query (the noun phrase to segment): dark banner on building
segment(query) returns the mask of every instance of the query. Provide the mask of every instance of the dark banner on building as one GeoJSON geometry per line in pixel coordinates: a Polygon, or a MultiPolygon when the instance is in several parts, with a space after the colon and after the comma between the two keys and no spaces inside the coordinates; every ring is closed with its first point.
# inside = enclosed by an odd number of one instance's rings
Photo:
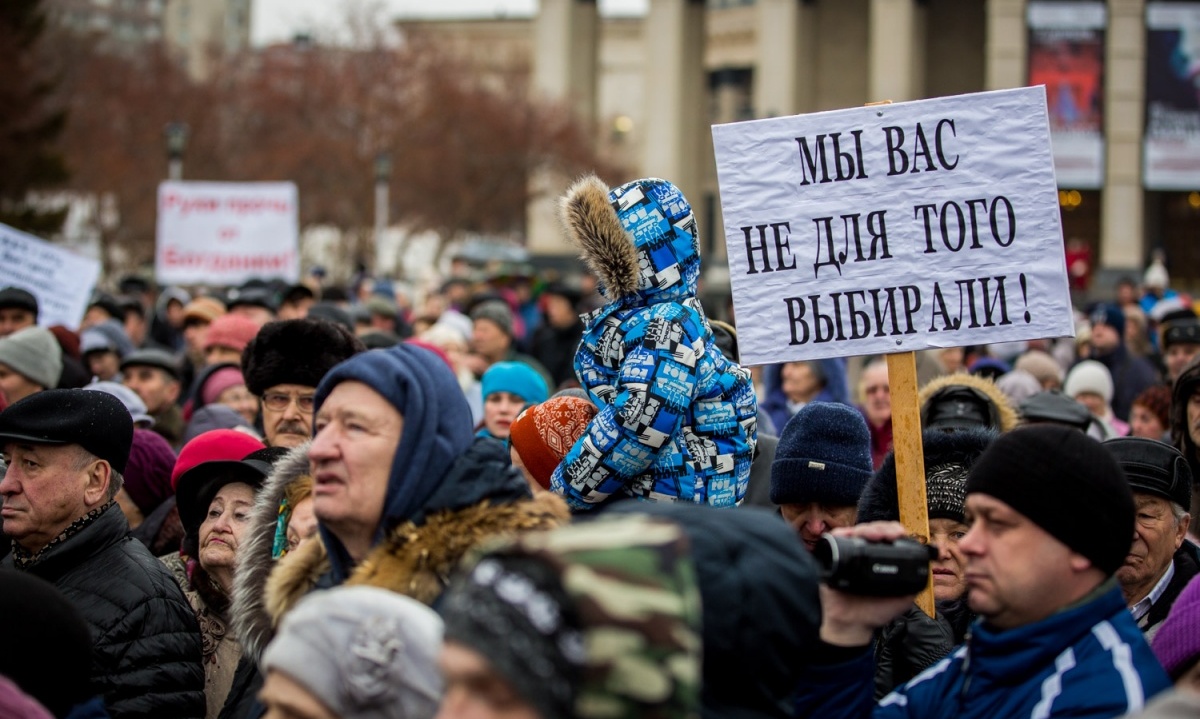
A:
{"type": "Polygon", "coordinates": [[[1146,188],[1156,190],[1200,190],[1200,3],[1150,2],[1147,7],[1146,86],[1146,115],[1144,147],[1144,183],[1146,188]]]}
{"type": "Polygon", "coordinates": [[[1033,2],[1027,8],[1029,35],[1028,79],[1029,85],[1045,85],[1056,177],[1059,187],[1095,189],[1102,187],[1104,174],[1104,148],[1103,125],[1104,49],[1106,10],[1103,2],[1033,2]]]}

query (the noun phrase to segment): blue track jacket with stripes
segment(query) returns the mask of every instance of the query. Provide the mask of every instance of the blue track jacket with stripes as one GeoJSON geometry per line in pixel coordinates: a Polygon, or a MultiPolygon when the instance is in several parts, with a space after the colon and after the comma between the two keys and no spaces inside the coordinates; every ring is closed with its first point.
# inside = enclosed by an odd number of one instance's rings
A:
{"type": "Polygon", "coordinates": [[[998,632],[977,621],[963,646],[874,705],[872,701],[873,660],[869,651],[856,661],[830,666],[810,667],[797,694],[797,717],[897,719],[919,719],[994,717],[1040,719],[1050,717],[1116,717],[1141,709],[1148,700],[1171,684],[1129,613],[1119,589],[1113,586],[1092,600],[1031,625],[998,632]]]}

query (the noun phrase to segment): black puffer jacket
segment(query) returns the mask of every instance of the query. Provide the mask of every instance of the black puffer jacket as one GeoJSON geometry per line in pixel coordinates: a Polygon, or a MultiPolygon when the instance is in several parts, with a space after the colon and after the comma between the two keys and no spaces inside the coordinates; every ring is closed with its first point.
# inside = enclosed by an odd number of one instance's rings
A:
{"type": "Polygon", "coordinates": [[[701,719],[786,719],[793,716],[791,697],[818,642],[821,619],[817,565],[790,528],[777,514],[761,508],[721,509],[684,503],[657,503],[621,501],[607,511],[661,516],[681,525],[689,539],[702,602],[703,681],[701,719]]]}
{"type": "MultiPolygon", "coordinates": [[[[89,626],[93,642],[93,677],[96,693],[102,694],[112,719],[153,717],[200,718],[205,716],[204,676],[200,633],[194,613],[169,571],[139,542],[128,536],[128,524],[120,509],[114,503],[83,529],[47,551],[25,570],[54,584],[78,610],[89,626]]],[[[12,556],[3,559],[2,567],[14,567],[12,556]]]]}

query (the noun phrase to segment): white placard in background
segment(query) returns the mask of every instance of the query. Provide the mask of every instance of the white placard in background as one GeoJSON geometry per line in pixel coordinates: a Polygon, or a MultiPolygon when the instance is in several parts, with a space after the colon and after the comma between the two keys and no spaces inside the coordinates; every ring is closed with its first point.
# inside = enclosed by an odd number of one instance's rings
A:
{"type": "Polygon", "coordinates": [[[63,325],[73,330],[78,328],[100,273],[100,262],[82,256],[0,223],[0,287],[17,287],[28,291],[37,298],[39,307],[38,323],[43,326],[63,325]]]}
{"type": "Polygon", "coordinates": [[[159,185],[156,254],[156,279],[161,284],[237,285],[253,278],[280,278],[294,283],[299,277],[298,212],[298,192],[294,183],[165,182],[159,185]]]}
{"type": "Polygon", "coordinates": [[[749,364],[904,351],[1074,335],[1043,87],[1033,87],[714,126],[713,131],[741,360],[749,364]]]}

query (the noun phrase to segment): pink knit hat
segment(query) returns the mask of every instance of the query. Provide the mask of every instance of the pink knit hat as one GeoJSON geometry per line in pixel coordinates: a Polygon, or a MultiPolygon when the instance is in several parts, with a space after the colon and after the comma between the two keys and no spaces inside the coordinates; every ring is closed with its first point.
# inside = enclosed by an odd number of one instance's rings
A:
{"type": "Polygon", "coordinates": [[[206,350],[213,346],[227,347],[242,352],[258,333],[261,327],[258,323],[242,315],[226,314],[214,319],[209,326],[203,349],[206,350]]]}
{"type": "Polygon", "coordinates": [[[1185,588],[1178,597],[1165,620],[1152,641],[1152,650],[1172,680],[1176,679],[1196,663],[1200,656],[1200,581],[1193,580],[1185,588]]]}
{"type": "Polygon", "coordinates": [[[217,401],[218,397],[228,388],[246,384],[240,369],[235,366],[231,365],[217,370],[204,382],[201,394],[201,398],[204,405],[212,404],[217,401]]]}

